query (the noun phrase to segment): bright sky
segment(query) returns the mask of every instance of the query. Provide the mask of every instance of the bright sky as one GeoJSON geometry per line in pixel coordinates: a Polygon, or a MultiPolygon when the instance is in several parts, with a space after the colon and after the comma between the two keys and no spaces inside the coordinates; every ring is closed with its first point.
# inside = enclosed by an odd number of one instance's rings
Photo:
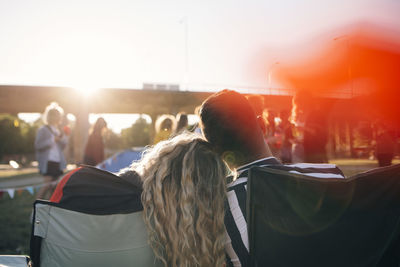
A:
{"type": "Polygon", "coordinates": [[[95,0],[0,0],[0,84],[55,85],[83,88],[109,87],[120,88],[141,88],[143,82],[180,84],[184,90],[186,80],[190,89],[216,90],[224,87],[237,88],[244,87],[267,88],[267,73],[276,60],[274,50],[306,41],[327,29],[362,19],[366,19],[399,26],[400,2],[396,0],[288,0],[276,1],[254,0],[209,0],[195,1],[173,0],[111,0],[107,1],[95,0]]]}

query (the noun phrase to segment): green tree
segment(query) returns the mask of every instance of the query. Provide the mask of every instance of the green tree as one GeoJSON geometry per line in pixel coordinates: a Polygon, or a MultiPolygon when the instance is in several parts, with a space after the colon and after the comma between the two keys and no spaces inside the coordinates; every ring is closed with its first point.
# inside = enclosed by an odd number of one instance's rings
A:
{"type": "Polygon", "coordinates": [[[31,124],[23,122],[21,125],[20,130],[21,128],[21,133],[23,140],[24,147],[23,152],[26,153],[31,154],[29,153],[34,153],[35,149],[34,146],[35,138],[37,133],[38,127],[38,125],[36,124],[31,125],[31,124]]]}
{"type": "Polygon", "coordinates": [[[0,117],[0,161],[3,156],[8,155],[32,155],[34,152],[34,143],[37,130],[39,124],[34,124],[32,125],[24,121],[19,119],[15,116],[7,114],[1,114],[0,117]]]}
{"type": "Polygon", "coordinates": [[[115,151],[121,150],[123,147],[123,143],[120,135],[117,134],[111,130],[108,130],[105,135],[104,138],[104,145],[106,149],[106,150],[115,151]]]}
{"type": "Polygon", "coordinates": [[[20,154],[24,149],[24,144],[20,126],[21,126],[21,121],[16,117],[8,114],[4,114],[0,116],[0,159],[5,155],[20,154]]]}
{"type": "Polygon", "coordinates": [[[141,117],[140,116],[130,128],[123,129],[121,132],[121,137],[125,148],[134,147],[142,147],[148,145],[150,142],[150,125],[146,120],[145,118],[141,117]]]}

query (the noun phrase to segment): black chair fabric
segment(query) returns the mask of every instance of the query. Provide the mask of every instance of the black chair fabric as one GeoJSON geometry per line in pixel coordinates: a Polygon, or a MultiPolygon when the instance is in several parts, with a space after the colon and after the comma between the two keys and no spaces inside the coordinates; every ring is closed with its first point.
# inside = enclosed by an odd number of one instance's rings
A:
{"type": "Polygon", "coordinates": [[[143,209],[141,202],[141,194],[142,190],[139,177],[134,171],[124,175],[117,176],[109,172],[88,166],[83,166],[75,170],[64,176],[57,186],[56,193],[60,194],[55,202],[40,200],[36,200],[33,206],[33,212],[30,245],[30,256],[34,265],[39,267],[40,265],[42,238],[34,235],[36,211],[36,204],[43,204],[69,210],[88,214],[97,215],[125,214],[142,211],[143,209]]]}
{"type": "Polygon", "coordinates": [[[345,179],[318,179],[263,167],[251,168],[249,176],[247,202],[251,266],[380,266],[400,266],[400,165],[379,168],[345,179]]]}

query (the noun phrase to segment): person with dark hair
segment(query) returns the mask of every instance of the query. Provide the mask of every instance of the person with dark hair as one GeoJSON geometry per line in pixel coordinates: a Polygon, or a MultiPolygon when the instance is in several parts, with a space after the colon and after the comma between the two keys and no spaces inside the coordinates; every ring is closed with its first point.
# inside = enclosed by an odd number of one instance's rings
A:
{"type": "Polygon", "coordinates": [[[290,114],[289,110],[282,110],[280,113],[280,117],[281,121],[278,128],[282,137],[281,145],[280,150],[280,157],[282,162],[285,163],[291,163],[292,161],[292,153],[293,131],[293,126],[289,120],[289,116],[290,114]]]}
{"type": "Polygon", "coordinates": [[[290,118],[290,121],[293,126],[293,134],[292,153],[291,151],[292,157],[292,162],[295,163],[304,162],[304,133],[305,119],[304,110],[302,107],[304,101],[300,94],[296,93],[296,95],[292,99],[292,106],[290,118]]]}
{"type": "Polygon", "coordinates": [[[101,117],[99,117],[96,121],[89,136],[85,149],[84,154],[84,164],[92,166],[96,165],[104,160],[104,145],[102,133],[104,132],[104,129],[106,129],[107,125],[106,121],[101,117]]]}
{"type": "Polygon", "coordinates": [[[321,105],[310,92],[302,90],[298,91],[293,99],[293,112],[292,116],[296,118],[295,123],[299,125],[300,131],[303,133],[302,140],[304,162],[315,163],[327,163],[328,161],[326,147],[328,140],[326,112],[321,106],[321,105]],[[300,121],[304,122],[303,127],[300,126],[300,121]]]}
{"type": "Polygon", "coordinates": [[[314,177],[321,178],[329,177],[332,178],[344,178],[343,173],[334,164],[306,164],[282,165],[272,154],[264,138],[264,134],[265,128],[263,119],[257,116],[247,99],[242,95],[234,91],[228,90],[224,90],[220,92],[212,95],[203,102],[200,112],[202,130],[205,137],[228,165],[235,175],[228,177],[229,184],[227,190],[227,205],[225,211],[225,225],[227,233],[226,244],[225,248],[228,259],[227,266],[247,266],[249,258],[249,247],[246,218],[246,197],[248,170],[254,166],[265,166],[282,170],[300,173],[314,177]]]}
{"type": "Polygon", "coordinates": [[[181,112],[177,114],[176,119],[177,124],[175,129],[174,131],[174,135],[177,135],[181,133],[187,129],[188,125],[188,118],[187,114],[181,112]]]}
{"type": "Polygon", "coordinates": [[[326,148],[328,140],[327,123],[325,113],[317,103],[308,113],[305,120],[304,131],[304,139],[303,143],[304,149],[304,161],[311,163],[327,163],[328,161],[327,151],[326,148]]]}
{"type": "Polygon", "coordinates": [[[387,128],[387,126],[383,124],[379,124],[378,127],[378,131],[376,139],[376,157],[378,160],[379,167],[383,167],[392,165],[392,162],[394,155],[396,144],[393,136],[387,128]]]}
{"type": "Polygon", "coordinates": [[[275,121],[277,115],[275,111],[271,109],[266,109],[263,113],[263,115],[264,121],[266,125],[265,138],[268,145],[273,155],[277,157],[279,154],[279,145],[277,135],[277,129],[275,121]]]}
{"type": "Polygon", "coordinates": [[[274,111],[270,109],[266,109],[265,104],[265,99],[260,95],[247,95],[246,97],[252,107],[254,111],[256,116],[264,119],[264,123],[259,124],[265,127],[265,131],[263,128],[264,137],[273,155],[279,155],[278,147],[276,135],[276,130],[275,119],[276,115],[274,111]]]}
{"type": "Polygon", "coordinates": [[[262,117],[256,117],[252,107],[244,96],[234,91],[225,90],[207,98],[203,103],[200,112],[202,130],[205,137],[215,148],[221,155],[224,160],[231,166],[239,166],[260,158],[271,155],[271,152],[264,139],[263,127],[258,126],[264,123],[262,117]]]}

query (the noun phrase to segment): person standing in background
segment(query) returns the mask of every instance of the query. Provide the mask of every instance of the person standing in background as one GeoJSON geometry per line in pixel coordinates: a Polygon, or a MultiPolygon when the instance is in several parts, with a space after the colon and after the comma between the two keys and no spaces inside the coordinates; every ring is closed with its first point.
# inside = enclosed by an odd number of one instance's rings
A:
{"type": "Polygon", "coordinates": [[[311,163],[328,163],[328,159],[326,147],[328,141],[328,137],[327,116],[328,112],[327,107],[323,107],[320,99],[315,98],[310,92],[306,91],[300,91],[296,93],[301,96],[302,100],[298,103],[303,111],[304,117],[304,137],[303,141],[304,153],[304,162],[311,163]]]}
{"type": "Polygon", "coordinates": [[[175,118],[173,115],[163,114],[165,115],[162,115],[158,118],[157,119],[155,123],[155,133],[154,144],[156,144],[161,141],[168,139],[171,135],[176,123],[175,118]]]}
{"type": "Polygon", "coordinates": [[[277,115],[275,111],[271,109],[267,109],[266,106],[264,97],[260,95],[247,95],[246,97],[254,111],[258,119],[264,121],[259,125],[262,125],[264,133],[264,137],[271,151],[274,156],[279,156],[280,152],[280,146],[277,134],[278,134],[275,119],[277,115]]]}
{"type": "Polygon", "coordinates": [[[277,137],[277,129],[275,121],[275,119],[277,115],[275,111],[271,109],[267,109],[263,111],[263,116],[265,123],[266,130],[265,135],[265,139],[272,153],[275,157],[279,157],[280,151],[280,147],[279,140],[277,137]]]}
{"type": "Polygon", "coordinates": [[[327,118],[328,111],[327,108],[322,106],[321,100],[314,97],[309,91],[299,90],[293,98],[292,121],[295,126],[294,136],[295,138],[294,149],[292,155],[293,163],[303,162],[310,163],[327,163],[328,159],[326,147],[328,141],[327,118]]]}
{"type": "Polygon", "coordinates": [[[308,163],[328,163],[328,159],[326,147],[328,140],[327,122],[325,109],[324,111],[318,102],[317,104],[311,106],[305,121],[304,134],[303,147],[304,145],[304,161],[308,163]]]}
{"type": "Polygon", "coordinates": [[[392,161],[394,156],[396,144],[392,133],[388,130],[387,126],[382,123],[378,124],[378,134],[376,138],[376,157],[378,160],[379,167],[383,167],[392,165],[392,161]]]}
{"type": "Polygon", "coordinates": [[[301,93],[296,93],[292,100],[292,108],[290,118],[290,122],[293,126],[293,132],[292,137],[293,135],[292,150],[292,163],[299,163],[304,162],[304,148],[303,144],[304,140],[304,136],[305,116],[303,108],[302,108],[304,100],[301,96],[301,93]]]}
{"type": "Polygon", "coordinates": [[[282,138],[280,152],[280,156],[282,163],[292,163],[292,153],[293,131],[293,126],[289,120],[289,116],[290,114],[289,110],[282,110],[280,113],[280,117],[281,121],[279,125],[279,129],[281,133],[282,138]]]}
{"type": "Polygon", "coordinates": [[[84,164],[94,166],[96,165],[104,160],[104,150],[103,133],[107,126],[107,124],[105,120],[101,117],[99,117],[96,121],[89,136],[85,149],[84,154],[84,164]]]}
{"type": "Polygon", "coordinates": [[[45,184],[41,187],[36,196],[39,199],[43,199],[47,193],[51,193],[54,187],[51,183],[56,180],[62,174],[66,166],[66,162],[63,151],[68,142],[68,138],[67,133],[60,129],[60,125],[63,114],[63,109],[56,103],[54,102],[47,106],[43,115],[43,120],[45,125],[39,128],[35,140],[35,148],[36,156],[39,166],[39,172],[43,175],[45,184]]]}
{"type": "Polygon", "coordinates": [[[188,126],[188,117],[186,113],[181,112],[179,113],[178,113],[176,117],[176,121],[177,123],[176,128],[174,132],[174,135],[178,135],[186,130],[188,126]]]}

